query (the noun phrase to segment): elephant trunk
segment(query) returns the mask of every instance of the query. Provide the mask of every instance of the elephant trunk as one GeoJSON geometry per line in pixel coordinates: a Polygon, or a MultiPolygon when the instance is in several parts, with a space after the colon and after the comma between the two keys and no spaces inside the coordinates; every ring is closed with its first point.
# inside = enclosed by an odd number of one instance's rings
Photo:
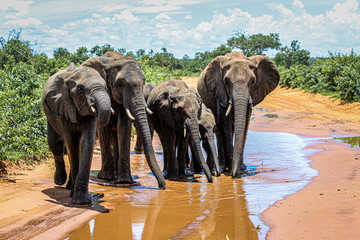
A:
{"type": "Polygon", "coordinates": [[[238,89],[234,89],[233,95],[234,97],[233,101],[234,107],[234,132],[235,136],[234,143],[234,147],[232,165],[232,171],[231,173],[233,178],[240,177],[241,171],[245,171],[246,167],[243,162],[243,152],[245,143],[247,127],[247,118],[249,109],[249,102],[250,96],[248,90],[246,86],[245,86],[238,89]]]}
{"type": "Polygon", "coordinates": [[[199,124],[197,120],[197,118],[194,113],[194,115],[189,120],[189,118],[185,120],[185,124],[186,128],[190,133],[190,142],[192,145],[194,152],[195,160],[196,158],[199,162],[200,167],[202,168],[207,178],[208,182],[213,182],[211,173],[209,168],[205,161],[204,156],[203,158],[202,150],[200,145],[199,128],[199,124]]]}
{"type": "Polygon", "coordinates": [[[219,176],[221,175],[220,170],[218,155],[216,151],[216,148],[214,138],[213,136],[207,136],[207,140],[209,145],[212,156],[213,161],[215,168],[215,169],[217,176],[219,176]]]}
{"type": "Polygon", "coordinates": [[[159,188],[165,189],[165,180],[157,161],[154,150],[152,144],[152,137],[151,137],[149,124],[146,112],[146,106],[145,102],[143,98],[137,98],[132,100],[130,105],[131,109],[135,116],[135,122],[138,134],[143,144],[144,152],[149,166],[152,172],[155,176],[158,182],[159,188]]]}
{"type": "Polygon", "coordinates": [[[103,89],[97,89],[95,88],[92,93],[95,99],[96,112],[97,116],[96,118],[99,125],[103,126],[107,125],[110,119],[111,113],[111,105],[110,98],[107,92],[103,89]]]}

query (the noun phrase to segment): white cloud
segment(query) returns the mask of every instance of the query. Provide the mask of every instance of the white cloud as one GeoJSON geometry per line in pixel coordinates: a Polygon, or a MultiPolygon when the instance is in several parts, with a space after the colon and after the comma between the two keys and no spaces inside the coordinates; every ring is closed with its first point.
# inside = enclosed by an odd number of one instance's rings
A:
{"type": "Polygon", "coordinates": [[[159,14],[154,18],[158,20],[163,19],[169,20],[172,18],[170,16],[164,13],[161,13],[159,14]]]}
{"type": "Polygon", "coordinates": [[[21,19],[19,19],[11,20],[4,23],[5,26],[14,27],[25,27],[34,26],[38,26],[42,24],[42,22],[38,19],[30,17],[27,18],[21,19]]]}
{"type": "Polygon", "coordinates": [[[188,20],[194,19],[193,18],[191,14],[187,14],[184,18],[188,20]]]}
{"type": "Polygon", "coordinates": [[[139,18],[134,16],[132,12],[129,10],[125,10],[123,11],[119,14],[114,14],[114,16],[115,20],[119,20],[121,21],[123,20],[127,22],[135,22],[139,20],[139,18]]]}
{"type": "Polygon", "coordinates": [[[33,1],[15,0],[2,0],[0,6],[0,10],[4,10],[8,12],[10,14],[14,14],[17,16],[24,16],[28,14],[29,10],[29,6],[35,2],[33,1]]]}
{"type": "Polygon", "coordinates": [[[102,7],[102,9],[105,13],[109,13],[116,12],[120,10],[128,9],[128,5],[124,4],[109,4],[111,5],[106,5],[102,7]]]}
{"type": "Polygon", "coordinates": [[[294,0],[293,2],[293,6],[296,6],[300,8],[304,8],[304,4],[299,0],[294,0]]]}

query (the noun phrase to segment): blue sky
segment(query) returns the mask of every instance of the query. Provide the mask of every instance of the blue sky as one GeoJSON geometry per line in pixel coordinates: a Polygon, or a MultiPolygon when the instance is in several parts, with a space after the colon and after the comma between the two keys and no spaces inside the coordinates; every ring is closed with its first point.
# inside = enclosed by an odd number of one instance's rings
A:
{"type": "MultiPolygon", "coordinates": [[[[196,52],[210,51],[223,44],[229,39],[236,30],[241,30],[249,34],[261,34],[279,33],[282,45],[290,45],[291,40],[299,40],[302,48],[310,51],[312,56],[327,56],[328,51],[347,53],[353,48],[355,52],[360,53],[360,19],[359,0],[344,0],[340,1],[328,0],[275,0],[271,1],[257,0],[248,1],[236,0],[134,0],[130,1],[116,0],[60,0],[0,0],[0,35],[6,39],[11,29],[21,30],[23,38],[32,42],[37,41],[42,51],[51,56],[54,50],[59,47],[66,47],[71,53],[81,46],[90,48],[96,45],[110,44],[116,48],[124,48],[129,51],[135,51],[139,49],[161,51],[162,46],[177,57],[181,58],[186,54],[193,58],[196,52]]],[[[268,52],[269,57],[274,53],[268,52]]]]}

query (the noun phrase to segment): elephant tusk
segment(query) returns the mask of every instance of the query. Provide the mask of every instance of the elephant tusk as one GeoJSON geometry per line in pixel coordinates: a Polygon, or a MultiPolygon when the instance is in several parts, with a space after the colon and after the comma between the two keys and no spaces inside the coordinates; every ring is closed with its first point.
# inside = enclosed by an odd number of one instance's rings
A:
{"type": "Polygon", "coordinates": [[[113,108],[110,107],[110,110],[113,115],[115,115],[115,110],[114,112],[113,108]]]}
{"type": "Polygon", "coordinates": [[[131,114],[129,109],[128,108],[124,109],[126,110],[126,113],[129,118],[130,118],[133,122],[135,119],[131,114]]]}
{"type": "Polygon", "coordinates": [[[151,115],[154,113],[147,107],[146,110],[147,113],[151,115]]]}
{"type": "Polygon", "coordinates": [[[90,107],[92,112],[95,113],[96,113],[96,110],[94,106],[92,104],[90,107]]]}
{"type": "Polygon", "coordinates": [[[187,131],[186,133],[186,128],[184,128],[184,137],[186,137],[187,131]]]}
{"type": "Polygon", "coordinates": [[[225,116],[228,116],[232,108],[232,106],[230,103],[226,112],[225,116]]]}

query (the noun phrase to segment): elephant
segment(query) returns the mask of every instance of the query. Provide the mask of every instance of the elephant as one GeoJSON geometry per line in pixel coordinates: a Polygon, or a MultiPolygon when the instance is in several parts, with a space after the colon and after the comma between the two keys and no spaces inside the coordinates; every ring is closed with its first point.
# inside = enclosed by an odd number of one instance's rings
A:
{"type": "Polygon", "coordinates": [[[92,199],[88,191],[88,186],[97,125],[102,126],[107,125],[109,121],[111,113],[111,106],[106,84],[98,72],[91,68],[84,67],[76,68],[72,62],[67,69],[59,71],[48,79],[44,87],[42,101],[45,114],[47,118],[48,127],[47,132],[48,145],[54,156],[56,171],[55,169],[54,180],[55,184],[62,185],[66,182],[67,176],[63,156],[65,143],[70,163],[70,173],[67,188],[71,190],[72,204],[90,204],[92,199]]]}
{"type": "Polygon", "coordinates": [[[96,69],[105,80],[109,89],[112,107],[115,111],[110,120],[109,125],[98,128],[98,133],[102,158],[102,165],[97,177],[101,179],[110,180],[115,180],[115,184],[132,184],[134,182],[131,176],[130,163],[130,151],[131,129],[132,120],[134,121],[142,141],[146,158],[150,168],[157,180],[160,189],[165,189],[165,180],[156,159],[154,151],[146,112],[151,113],[146,104],[144,97],[144,93],[145,77],[141,70],[140,64],[132,58],[124,58],[121,54],[114,52],[106,52],[103,56],[90,58],[82,64],[82,66],[96,69]]]}
{"type": "Polygon", "coordinates": [[[217,129],[216,133],[218,144],[219,161],[224,168],[224,172],[230,172],[233,178],[240,177],[242,172],[246,171],[246,166],[243,161],[243,153],[249,124],[253,107],[260,103],[269,93],[275,89],[279,82],[280,76],[275,66],[270,59],[265,56],[260,55],[252,56],[247,58],[240,52],[233,52],[225,55],[215,57],[205,68],[202,72],[197,83],[197,89],[205,105],[212,111],[215,116],[217,129]]]}
{"type": "MultiPolygon", "coordinates": [[[[213,114],[210,109],[208,109],[202,102],[202,107],[201,114],[199,120],[199,124],[200,140],[202,141],[202,145],[207,155],[207,163],[210,169],[211,170],[215,168],[216,176],[220,176],[221,175],[220,170],[219,161],[214,138],[215,131],[216,125],[215,118],[213,114]]],[[[194,164],[194,168],[195,172],[199,172],[199,167],[197,163],[198,161],[196,160],[190,162],[194,164]]],[[[194,155],[193,158],[195,157],[194,155]]]]}
{"type": "MultiPolygon", "coordinates": [[[[155,86],[154,84],[149,83],[145,83],[144,92],[144,97],[146,102],[148,98],[150,94],[150,93],[155,86]]],[[[134,147],[135,152],[140,153],[144,152],[143,151],[143,148],[141,140],[142,139],[138,136],[138,132],[136,135],[136,143],[134,147]]],[[[153,134],[153,130],[151,126],[150,125],[151,137],[153,134]]],[[[137,133],[137,130],[136,131],[137,133]]]]}
{"type": "Polygon", "coordinates": [[[188,87],[182,80],[176,80],[171,78],[157,85],[151,92],[147,102],[148,106],[153,113],[149,117],[153,126],[159,137],[163,147],[164,155],[164,172],[165,178],[172,180],[181,178],[185,176],[185,156],[188,145],[187,137],[190,138],[190,143],[194,150],[193,155],[195,155],[209,182],[213,182],[211,173],[204,159],[200,145],[199,130],[199,118],[201,111],[201,99],[192,91],[188,87]]]}

